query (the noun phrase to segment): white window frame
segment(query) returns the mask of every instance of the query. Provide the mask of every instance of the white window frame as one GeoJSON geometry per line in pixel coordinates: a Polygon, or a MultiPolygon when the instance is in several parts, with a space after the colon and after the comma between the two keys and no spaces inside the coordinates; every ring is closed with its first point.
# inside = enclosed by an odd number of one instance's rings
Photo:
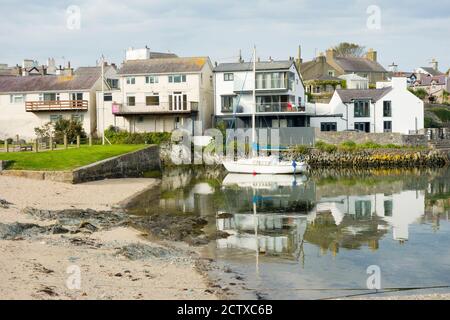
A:
{"type": "Polygon", "coordinates": [[[23,94],[11,94],[10,97],[10,102],[11,104],[15,104],[24,103],[25,101],[25,95],[23,94]]]}
{"type": "Polygon", "coordinates": [[[224,81],[234,81],[234,73],[224,73],[224,81]]]}
{"type": "Polygon", "coordinates": [[[151,76],[146,76],[146,83],[149,84],[154,84],[159,83],[159,77],[156,75],[149,75],[151,76]]]}
{"type": "Polygon", "coordinates": [[[186,75],[184,74],[173,74],[168,76],[168,82],[171,83],[185,83],[186,81],[186,75]],[[180,81],[175,81],[176,78],[180,77],[180,81]]]}
{"type": "Polygon", "coordinates": [[[126,83],[129,85],[134,85],[135,83],[136,78],[134,77],[127,77],[126,79],[126,83]]]}

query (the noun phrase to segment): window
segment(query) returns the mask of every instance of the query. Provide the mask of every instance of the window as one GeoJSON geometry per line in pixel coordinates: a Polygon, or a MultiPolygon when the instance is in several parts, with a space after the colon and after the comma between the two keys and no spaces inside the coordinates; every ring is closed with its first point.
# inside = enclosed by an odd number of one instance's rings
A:
{"type": "Polygon", "coordinates": [[[146,83],[149,84],[159,83],[159,79],[158,76],[150,75],[152,76],[147,76],[146,79],[146,83]]]}
{"type": "Polygon", "coordinates": [[[392,112],[391,107],[391,101],[383,101],[383,116],[386,117],[391,117],[392,115],[391,110],[392,112]]]}
{"type": "Polygon", "coordinates": [[[54,123],[60,120],[61,118],[62,120],[62,115],[50,115],[50,122],[54,123]]]}
{"type": "Polygon", "coordinates": [[[135,96],[127,96],[127,105],[130,106],[135,106],[136,104],[135,96]]]}
{"type": "Polygon", "coordinates": [[[143,123],[144,121],[144,117],[142,116],[138,116],[137,121],[139,123],[143,123]]]}
{"type": "Polygon", "coordinates": [[[115,89],[119,88],[119,80],[117,79],[106,79],[107,83],[111,89],[115,89]]]}
{"type": "Polygon", "coordinates": [[[321,125],[321,131],[337,131],[337,123],[335,122],[322,122],[321,125]]]}
{"type": "Polygon", "coordinates": [[[104,93],[104,97],[103,101],[112,101],[112,93],[104,93]]]}
{"type": "Polygon", "coordinates": [[[182,75],[178,74],[179,75],[169,75],[168,80],[169,78],[169,83],[177,83],[186,82],[186,75],[182,75]]]}
{"type": "Polygon", "coordinates": [[[146,96],[146,106],[159,106],[159,97],[158,95],[155,95],[151,96],[146,96]]]}
{"type": "Polygon", "coordinates": [[[370,132],[370,122],[355,122],[354,125],[354,129],[359,131],[366,132],[370,132]]]}
{"type": "Polygon", "coordinates": [[[383,126],[384,127],[383,131],[386,132],[392,132],[392,121],[384,121],[383,126]]]}
{"type": "Polygon", "coordinates": [[[235,99],[235,96],[223,96],[221,97],[222,103],[222,112],[233,112],[233,108],[235,99]]]}
{"type": "Polygon", "coordinates": [[[39,94],[39,101],[59,101],[60,99],[60,94],[58,93],[43,93],[39,94]]]}
{"type": "Polygon", "coordinates": [[[355,203],[355,213],[356,217],[366,216],[370,216],[371,214],[371,201],[369,200],[356,200],[355,203]]]}
{"type": "Polygon", "coordinates": [[[72,114],[71,117],[72,121],[76,121],[80,123],[83,123],[84,119],[84,116],[81,114],[72,114]]]}
{"type": "Polygon", "coordinates": [[[354,117],[370,117],[370,101],[366,100],[360,100],[358,101],[354,101],[354,117]]]}
{"type": "Polygon", "coordinates": [[[334,70],[329,70],[328,73],[328,75],[334,77],[335,75],[334,70]]]}
{"type": "Polygon", "coordinates": [[[385,200],[384,203],[384,216],[389,217],[391,217],[393,212],[393,201],[391,200],[385,200]]]}
{"type": "Polygon", "coordinates": [[[23,103],[25,100],[25,95],[21,94],[13,94],[11,95],[10,96],[10,102],[15,104],[18,103],[23,103]]]}
{"type": "Polygon", "coordinates": [[[133,77],[129,77],[126,79],[126,83],[130,85],[134,85],[135,83],[135,78],[133,77]]]}
{"type": "MultiPolygon", "coordinates": [[[[283,89],[287,88],[287,77],[285,72],[266,72],[262,73],[256,73],[256,89],[283,89]]],[[[293,87],[295,82],[295,77],[294,73],[289,72],[289,85],[293,87]]]]}
{"type": "Polygon", "coordinates": [[[232,73],[224,73],[224,81],[233,81],[234,79],[234,74],[232,73]]]}

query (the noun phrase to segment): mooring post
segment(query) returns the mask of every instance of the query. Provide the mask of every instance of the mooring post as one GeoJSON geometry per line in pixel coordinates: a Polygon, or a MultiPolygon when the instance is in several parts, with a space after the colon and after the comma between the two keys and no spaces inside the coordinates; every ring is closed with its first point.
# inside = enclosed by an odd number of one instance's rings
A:
{"type": "Polygon", "coordinates": [[[7,152],[8,154],[9,150],[9,146],[7,138],[4,143],[5,145],[5,152],[7,152]]]}
{"type": "Polygon", "coordinates": [[[52,135],[50,135],[49,140],[50,146],[50,150],[54,151],[52,150],[54,150],[53,139],[52,135]]]}
{"type": "Polygon", "coordinates": [[[89,146],[92,146],[92,135],[89,135],[89,146]]]}
{"type": "Polygon", "coordinates": [[[67,149],[68,147],[67,134],[64,134],[64,148],[67,149]]]}
{"type": "Polygon", "coordinates": [[[35,139],[35,146],[34,151],[36,152],[40,151],[38,150],[39,148],[39,143],[38,139],[35,139]]]}
{"type": "Polygon", "coordinates": [[[77,148],[80,148],[80,135],[77,135],[77,148]]]}

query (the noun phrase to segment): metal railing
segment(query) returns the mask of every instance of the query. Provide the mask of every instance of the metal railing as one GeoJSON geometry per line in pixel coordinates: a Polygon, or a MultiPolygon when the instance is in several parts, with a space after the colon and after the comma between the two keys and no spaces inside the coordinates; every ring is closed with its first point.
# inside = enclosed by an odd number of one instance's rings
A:
{"type": "Polygon", "coordinates": [[[286,102],[281,102],[277,103],[258,103],[256,104],[256,108],[257,112],[305,112],[305,106],[299,106],[292,103],[286,102]]]}
{"type": "Polygon", "coordinates": [[[26,101],[25,106],[27,112],[44,111],[50,111],[55,110],[62,111],[66,110],[70,111],[75,110],[80,110],[84,111],[88,110],[88,100],[53,100],[47,101],[26,101]]]}
{"type": "Polygon", "coordinates": [[[194,101],[186,101],[185,103],[175,104],[171,104],[168,102],[161,102],[158,104],[147,105],[146,103],[131,103],[133,104],[113,103],[112,106],[112,114],[152,114],[169,113],[167,114],[176,113],[187,113],[195,111],[198,111],[199,103],[194,101]]]}

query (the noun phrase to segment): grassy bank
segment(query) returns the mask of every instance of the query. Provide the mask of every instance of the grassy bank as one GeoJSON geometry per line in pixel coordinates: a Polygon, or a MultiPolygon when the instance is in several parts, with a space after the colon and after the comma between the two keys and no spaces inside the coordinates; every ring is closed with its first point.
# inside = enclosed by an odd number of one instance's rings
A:
{"type": "Polygon", "coordinates": [[[60,170],[69,170],[102,160],[119,155],[137,150],[142,148],[146,145],[112,145],[102,146],[97,145],[93,146],[83,146],[77,150],[76,148],[65,150],[49,151],[45,151],[37,153],[31,152],[22,152],[0,153],[0,160],[8,160],[12,162],[8,169],[27,170],[37,170],[41,171],[60,170]]]}

